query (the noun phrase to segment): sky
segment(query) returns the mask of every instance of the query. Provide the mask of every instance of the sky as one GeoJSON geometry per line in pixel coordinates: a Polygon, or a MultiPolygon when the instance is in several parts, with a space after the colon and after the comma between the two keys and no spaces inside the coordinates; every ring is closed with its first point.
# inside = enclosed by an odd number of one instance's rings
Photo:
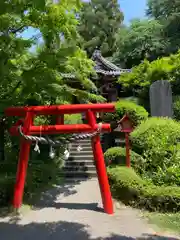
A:
{"type": "Polygon", "coordinates": [[[144,18],[146,6],[146,0],[119,0],[120,7],[122,11],[124,14],[124,22],[125,24],[129,24],[130,20],[134,18],[144,18]]]}
{"type": "MultiPolygon", "coordinates": [[[[120,7],[122,11],[124,14],[124,23],[128,25],[131,19],[136,18],[144,18],[146,6],[146,0],[118,0],[120,5],[120,7]]],[[[38,34],[38,32],[35,32],[34,29],[30,28],[23,32],[23,37],[27,39],[28,39],[33,35],[38,34]]],[[[83,1],[87,1],[89,0],[85,0],[83,1]]]]}

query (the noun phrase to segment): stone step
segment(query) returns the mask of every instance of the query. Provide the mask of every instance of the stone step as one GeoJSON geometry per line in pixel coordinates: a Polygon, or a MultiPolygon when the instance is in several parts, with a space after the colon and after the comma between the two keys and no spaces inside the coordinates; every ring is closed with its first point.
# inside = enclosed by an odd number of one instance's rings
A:
{"type": "Polygon", "coordinates": [[[87,147],[87,146],[91,147],[91,143],[89,142],[90,143],[86,142],[84,143],[77,141],[79,142],[75,142],[70,145],[73,147],[78,147],[79,145],[82,146],[87,147]]]}
{"type": "Polygon", "coordinates": [[[62,170],[62,175],[64,176],[65,180],[69,179],[73,181],[78,181],[78,179],[82,179],[83,181],[90,178],[96,178],[97,176],[96,170],[93,153],[91,143],[91,139],[83,139],[85,140],[80,140],[77,142],[72,143],[70,149],[70,155],[69,159],[65,161],[65,164],[62,170]],[[80,151],[77,150],[78,146],[82,146],[82,150],[80,151]]]}
{"type": "Polygon", "coordinates": [[[70,150],[70,154],[73,155],[82,154],[89,155],[93,155],[93,154],[92,150],[87,151],[89,150],[85,151],[83,149],[80,151],[75,150],[77,151],[72,150],[74,151],[70,150]]]}
{"type": "Polygon", "coordinates": [[[96,171],[96,169],[94,165],[76,165],[72,166],[74,165],[68,165],[70,166],[65,165],[62,169],[65,171],[71,171],[69,172],[77,171],[81,171],[85,172],[90,171],[96,171]]]}
{"type": "MultiPolygon", "coordinates": [[[[86,146],[82,145],[81,148],[82,146],[82,150],[80,151],[92,151],[92,147],[90,146],[86,146]]],[[[77,147],[79,146],[72,146],[70,149],[70,153],[72,151],[73,152],[77,151],[77,147]]]]}
{"type": "Polygon", "coordinates": [[[72,154],[70,151],[70,157],[73,157],[71,158],[75,157],[75,158],[83,156],[91,156],[93,159],[93,154],[91,153],[92,154],[88,154],[81,152],[83,153],[72,154]]]}
{"type": "Polygon", "coordinates": [[[97,176],[93,176],[89,177],[74,177],[68,178],[70,177],[66,178],[65,179],[65,183],[69,184],[70,183],[77,183],[89,180],[96,181],[97,181],[97,176]]]}
{"type": "Polygon", "coordinates": [[[89,160],[94,160],[94,159],[93,155],[82,155],[84,154],[80,155],[73,155],[73,157],[70,153],[69,159],[72,161],[78,159],[87,160],[91,159],[89,160]]]}
{"type": "Polygon", "coordinates": [[[86,171],[88,172],[80,171],[69,171],[65,170],[67,171],[62,171],[62,173],[60,175],[66,178],[82,178],[86,177],[84,178],[93,177],[97,177],[97,175],[96,171],[86,171]]]}
{"type": "Polygon", "coordinates": [[[73,166],[71,165],[76,166],[74,165],[80,166],[84,165],[88,166],[91,165],[95,165],[95,162],[91,160],[83,160],[85,161],[81,160],[78,159],[74,161],[72,160],[66,160],[65,162],[65,166],[73,166]]]}
{"type": "Polygon", "coordinates": [[[117,143],[122,143],[120,144],[125,143],[125,139],[115,139],[116,144],[117,143]]]}
{"type": "Polygon", "coordinates": [[[81,140],[82,139],[78,140],[78,143],[83,143],[81,144],[87,143],[91,144],[91,139],[85,139],[81,140]]]}

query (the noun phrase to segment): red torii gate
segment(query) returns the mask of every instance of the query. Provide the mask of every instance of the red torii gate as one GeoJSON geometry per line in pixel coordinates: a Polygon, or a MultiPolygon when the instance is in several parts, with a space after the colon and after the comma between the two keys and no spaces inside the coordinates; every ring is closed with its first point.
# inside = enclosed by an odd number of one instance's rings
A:
{"type": "MultiPolygon", "coordinates": [[[[18,127],[23,124],[22,128],[24,135],[50,134],[73,133],[87,133],[96,131],[98,129],[98,125],[96,119],[96,112],[114,112],[115,108],[114,104],[75,104],[73,105],[45,106],[19,107],[12,107],[8,108],[5,112],[7,116],[16,116],[24,118],[19,120],[18,120],[15,125],[11,127],[10,132],[13,135],[19,135],[18,127]],[[78,113],[85,113],[87,118],[88,124],[72,124],[68,125],[64,124],[64,114],[75,114],[78,113]],[[56,125],[33,126],[33,119],[38,115],[56,115],[56,125]]],[[[113,214],[113,205],[110,188],[108,180],[104,158],[99,135],[97,135],[92,138],[92,146],[94,158],[96,162],[96,168],[101,194],[104,211],[108,214],[113,214]]],[[[22,204],[28,161],[29,157],[31,142],[26,140],[22,137],[20,145],[20,150],[15,187],[14,191],[13,206],[15,209],[19,209],[22,204]]],[[[110,132],[111,130],[110,124],[103,123],[101,127],[101,132],[110,132]]]]}

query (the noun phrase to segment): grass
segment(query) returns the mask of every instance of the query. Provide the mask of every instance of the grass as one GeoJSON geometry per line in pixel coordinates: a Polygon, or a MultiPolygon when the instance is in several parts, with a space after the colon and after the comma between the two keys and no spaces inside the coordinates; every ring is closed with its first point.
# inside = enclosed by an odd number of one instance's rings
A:
{"type": "Polygon", "coordinates": [[[180,234],[180,213],[174,213],[168,214],[164,213],[152,213],[146,212],[144,215],[148,220],[150,224],[157,225],[160,229],[170,231],[168,232],[172,232],[180,234]]]}

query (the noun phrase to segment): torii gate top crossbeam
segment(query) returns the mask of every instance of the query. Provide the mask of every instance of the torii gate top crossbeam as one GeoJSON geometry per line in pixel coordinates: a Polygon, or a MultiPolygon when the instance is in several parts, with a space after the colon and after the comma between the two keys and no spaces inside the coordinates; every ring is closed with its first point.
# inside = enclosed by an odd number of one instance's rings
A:
{"type": "MultiPolygon", "coordinates": [[[[64,114],[86,113],[87,117],[90,110],[93,114],[97,112],[114,112],[115,110],[115,105],[106,103],[107,104],[80,104],[68,105],[46,106],[42,106],[20,107],[11,107],[6,109],[5,114],[8,116],[17,116],[22,117],[25,119],[27,114],[30,114],[32,120],[35,116],[40,115],[54,115],[58,116],[61,115],[64,119],[64,114]]],[[[90,125],[91,119],[90,121],[88,116],[87,118],[88,122],[88,124],[68,124],[70,125],[56,123],[56,125],[52,125],[36,126],[33,125],[33,120],[30,121],[32,121],[28,129],[28,133],[31,135],[36,135],[40,133],[43,134],[50,134],[71,133],[75,133],[90,132],[94,131],[98,129],[98,123],[94,123],[93,128],[91,123],[90,125]]],[[[10,131],[12,135],[19,135],[18,126],[22,124],[18,121],[15,125],[11,127],[10,131]]],[[[107,124],[103,123],[101,129],[102,132],[107,131],[107,132],[111,131],[110,124],[107,124]]]]}
{"type": "Polygon", "coordinates": [[[35,114],[36,115],[50,115],[69,114],[73,114],[86,112],[86,111],[90,110],[94,112],[114,112],[115,110],[115,108],[114,104],[110,104],[106,103],[107,104],[81,104],[67,105],[47,106],[42,106],[22,107],[13,107],[7,108],[5,112],[6,116],[18,116],[23,117],[25,116],[27,112],[31,112],[35,114]]]}

